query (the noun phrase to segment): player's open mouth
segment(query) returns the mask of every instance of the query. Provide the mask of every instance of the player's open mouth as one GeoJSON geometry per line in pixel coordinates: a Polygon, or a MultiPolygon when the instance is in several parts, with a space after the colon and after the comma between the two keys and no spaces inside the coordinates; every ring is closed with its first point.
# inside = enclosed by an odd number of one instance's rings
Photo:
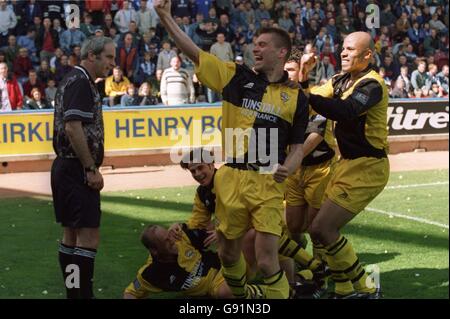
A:
{"type": "Polygon", "coordinates": [[[260,56],[255,56],[255,61],[261,61],[264,59],[260,56]]]}

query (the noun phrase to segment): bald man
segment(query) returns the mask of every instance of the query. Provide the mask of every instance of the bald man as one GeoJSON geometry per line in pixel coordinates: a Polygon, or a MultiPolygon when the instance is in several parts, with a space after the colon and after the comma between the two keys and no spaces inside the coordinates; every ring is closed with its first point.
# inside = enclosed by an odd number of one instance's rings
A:
{"type": "MultiPolygon", "coordinates": [[[[345,38],[341,54],[342,64],[342,72],[335,76],[322,86],[311,90],[308,95],[310,104],[315,111],[325,117],[336,122],[335,133],[341,155],[325,192],[325,200],[311,226],[309,232],[314,242],[320,242],[321,246],[315,248],[326,250],[326,258],[336,285],[332,298],[381,298],[381,290],[366,279],[368,276],[359,261],[349,241],[340,234],[340,229],[348,223],[361,211],[384,189],[389,177],[389,164],[387,156],[387,119],[388,91],[383,80],[370,66],[374,51],[373,41],[367,32],[353,32],[345,38]]],[[[308,92],[308,73],[316,61],[312,54],[307,54],[302,57],[300,71],[301,86],[308,92]]]]}

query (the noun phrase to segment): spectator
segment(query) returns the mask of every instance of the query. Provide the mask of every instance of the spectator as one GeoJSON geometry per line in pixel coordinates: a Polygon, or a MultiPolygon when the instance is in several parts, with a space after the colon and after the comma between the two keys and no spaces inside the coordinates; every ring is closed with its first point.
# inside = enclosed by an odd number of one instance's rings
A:
{"type": "MultiPolygon", "coordinates": [[[[231,44],[234,42],[234,33],[235,31],[229,22],[229,16],[225,14],[221,14],[219,20],[219,24],[217,32],[225,34],[225,40],[231,44]]],[[[195,28],[194,31],[195,33],[195,28]]]]}
{"type": "Polygon", "coordinates": [[[439,38],[438,33],[436,29],[433,28],[432,27],[430,36],[426,37],[423,44],[424,46],[425,51],[425,55],[434,55],[437,49],[438,51],[439,47],[439,38]]]}
{"type": "Polygon", "coordinates": [[[413,92],[415,94],[411,97],[418,99],[418,98],[422,98],[424,97],[422,93],[422,89],[414,89],[413,92]]]}
{"type": "Polygon", "coordinates": [[[162,42],[162,49],[158,56],[157,63],[157,67],[156,76],[158,81],[162,80],[161,79],[162,74],[164,70],[170,67],[170,60],[177,55],[176,52],[171,49],[171,45],[169,41],[168,42],[167,40],[162,42]]]}
{"type": "Polygon", "coordinates": [[[134,106],[138,105],[138,96],[134,84],[129,83],[127,87],[126,93],[123,95],[122,96],[120,100],[120,105],[123,106],[134,106]]]}
{"type": "Polygon", "coordinates": [[[37,36],[36,39],[36,47],[40,55],[40,59],[42,60],[46,59],[49,60],[54,56],[54,53],[59,44],[59,36],[57,31],[52,28],[51,20],[48,18],[44,18],[43,23],[43,28],[37,36]]]}
{"type": "Polygon", "coordinates": [[[392,55],[387,55],[389,54],[385,55],[383,62],[381,65],[385,70],[386,73],[386,77],[392,79],[392,80],[397,78],[399,76],[400,72],[399,68],[394,64],[392,55]]]}
{"type": "Polygon", "coordinates": [[[42,96],[40,90],[37,88],[33,88],[30,93],[31,97],[31,98],[27,99],[27,100],[24,106],[24,109],[32,110],[47,109],[48,109],[52,108],[52,106],[48,104],[46,100],[42,96]]]}
{"type": "Polygon", "coordinates": [[[73,67],[70,65],[69,64],[69,58],[67,55],[63,54],[60,59],[60,63],[56,66],[55,76],[55,80],[59,83],[67,73],[71,71],[73,67]]]}
{"type": "Polygon", "coordinates": [[[211,0],[196,0],[195,2],[196,4],[197,12],[202,13],[204,17],[208,17],[210,8],[213,6],[213,1],[211,0]]]}
{"type": "Polygon", "coordinates": [[[57,93],[56,83],[54,79],[53,78],[49,78],[47,83],[47,87],[45,90],[45,94],[47,101],[47,103],[53,107],[54,107],[55,103],[56,91],[57,93]]]}
{"type": "Polygon", "coordinates": [[[380,67],[378,72],[380,77],[383,78],[384,81],[386,85],[389,89],[389,90],[391,89],[392,79],[387,76],[384,67],[380,67]]]}
{"type": "Polygon", "coordinates": [[[281,16],[278,20],[278,23],[281,28],[287,31],[292,27],[294,27],[293,21],[291,20],[288,9],[284,9],[282,12],[281,16]]]}
{"type": "Polygon", "coordinates": [[[425,38],[424,30],[423,29],[419,27],[419,23],[418,22],[414,22],[413,25],[413,27],[408,29],[408,36],[411,41],[411,43],[415,46],[416,50],[423,42],[425,38]]]}
{"type": "Polygon", "coordinates": [[[110,28],[114,27],[112,15],[110,13],[106,13],[108,14],[105,14],[103,23],[101,27],[104,32],[105,36],[110,37],[110,28]]]}
{"type": "Polygon", "coordinates": [[[404,81],[399,77],[395,82],[395,85],[390,94],[390,97],[395,98],[408,98],[408,92],[405,87],[404,81]]]}
{"type": "Polygon", "coordinates": [[[412,86],[409,77],[408,67],[406,66],[402,66],[400,69],[400,74],[397,78],[397,82],[398,80],[402,80],[404,89],[408,92],[410,92],[412,86]]]}
{"type": "Polygon", "coordinates": [[[0,63],[6,63],[8,67],[8,69],[12,69],[12,64],[9,63],[6,59],[5,53],[4,52],[0,50],[0,63]]]}
{"type": "Polygon", "coordinates": [[[409,30],[411,26],[408,18],[408,14],[405,12],[404,11],[401,15],[401,17],[397,20],[396,24],[397,36],[400,38],[402,38],[406,36],[408,31],[409,30]]]}
{"type": "Polygon", "coordinates": [[[417,54],[414,52],[414,48],[412,44],[409,44],[407,47],[406,52],[404,52],[404,55],[407,57],[408,63],[412,63],[417,58],[417,54]]]}
{"type": "Polygon", "coordinates": [[[123,76],[123,73],[119,66],[116,66],[113,70],[113,74],[106,79],[105,84],[105,93],[108,98],[109,102],[109,106],[113,106],[119,104],[122,96],[126,93],[128,85],[131,84],[127,77],[123,76]]]}
{"type": "Polygon", "coordinates": [[[107,12],[111,13],[113,19],[123,5],[123,1],[121,0],[109,0],[106,5],[107,9],[106,8],[107,12]]]}
{"type": "Polygon", "coordinates": [[[138,70],[139,57],[138,53],[138,49],[136,45],[133,45],[133,38],[131,33],[126,33],[124,37],[123,43],[117,49],[117,64],[126,76],[131,80],[132,80],[138,70]]]}
{"type": "Polygon", "coordinates": [[[45,84],[38,79],[36,71],[33,69],[29,71],[28,76],[28,81],[26,81],[23,85],[23,90],[25,98],[29,98],[28,99],[32,97],[31,93],[32,89],[37,88],[40,92],[43,97],[45,97],[45,84]]]}
{"type": "Polygon", "coordinates": [[[8,46],[3,48],[3,50],[5,53],[5,55],[6,61],[12,65],[12,64],[17,56],[20,48],[17,44],[16,39],[17,38],[13,35],[10,35],[8,38],[8,46]]]}
{"type": "Polygon", "coordinates": [[[16,26],[17,24],[17,19],[15,13],[7,8],[7,4],[6,0],[0,0],[0,47],[1,47],[7,44],[8,35],[9,35],[16,26]]]}
{"type": "Polygon", "coordinates": [[[225,41],[225,34],[221,33],[217,33],[217,42],[212,45],[210,51],[210,53],[216,56],[221,60],[226,61],[233,61],[234,56],[232,48],[230,44],[230,43],[225,41]]]}
{"type": "Polygon", "coordinates": [[[6,63],[0,63],[0,81],[1,103],[1,111],[5,111],[18,110],[22,109],[23,103],[23,97],[18,83],[14,76],[8,72],[8,67],[6,63]]]}
{"type": "Polygon", "coordinates": [[[19,50],[19,54],[14,61],[13,66],[15,75],[17,78],[18,82],[22,84],[24,82],[27,80],[28,73],[32,68],[33,70],[32,62],[28,55],[28,50],[25,48],[20,48],[19,50]]]}
{"type": "Polygon", "coordinates": [[[59,67],[61,58],[64,54],[64,53],[61,48],[59,48],[59,47],[55,49],[55,55],[51,58],[49,62],[50,69],[54,74],[56,71],[57,67],[59,67]]]}
{"type": "Polygon", "coordinates": [[[269,11],[267,10],[263,1],[261,1],[260,3],[259,1],[259,6],[255,11],[255,27],[259,29],[261,25],[261,20],[263,19],[267,19],[268,21],[271,17],[269,11]]]}
{"type": "Polygon", "coordinates": [[[138,95],[138,105],[144,106],[145,105],[155,105],[159,104],[158,98],[152,94],[152,86],[150,82],[143,82],[139,88],[138,95]]]}
{"type": "Polygon", "coordinates": [[[322,27],[320,30],[319,34],[316,37],[313,42],[316,47],[318,53],[321,53],[324,47],[328,39],[328,41],[330,48],[334,48],[334,43],[332,37],[329,36],[325,27],[322,27]]]}
{"type": "Polygon", "coordinates": [[[322,60],[319,64],[319,67],[316,75],[319,82],[317,83],[319,83],[323,80],[328,80],[335,74],[335,70],[333,65],[330,63],[330,59],[328,56],[324,56],[322,60]]]}
{"type": "Polygon", "coordinates": [[[35,16],[36,17],[42,17],[43,15],[42,9],[40,3],[39,3],[34,0],[29,0],[25,5],[24,3],[23,11],[24,15],[22,21],[24,25],[25,29],[26,28],[30,26],[33,25],[35,16]]]}
{"type": "Polygon", "coordinates": [[[438,74],[438,68],[436,64],[432,63],[428,65],[428,76],[429,80],[427,86],[428,90],[429,88],[430,90],[433,83],[438,83],[437,72],[438,74]]]}
{"type": "Polygon", "coordinates": [[[161,78],[160,91],[162,102],[166,105],[175,105],[191,103],[195,103],[195,92],[193,84],[192,79],[187,71],[181,68],[181,62],[179,57],[177,55],[171,59],[170,64],[171,67],[164,71],[161,78]]]}
{"type": "Polygon", "coordinates": [[[84,33],[79,30],[74,26],[73,27],[63,32],[62,33],[60,37],[60,46],[63,51],[67,54],[70,54],[72,50],[72,47],[76,45],[81,45],[84,40],[86,40],[86,37],[84,33]]]}
{"type": "Polygon", "coordinates": [[[195,31],[195,32],[200,38],[200,47],[205,51],[210,51],[210,49],[212,45],[215,41],[218,33],[218,24],[215,24],[213,20],[207,19],[206,19],[203,24],[200,24],[195,31]]]}
{"type": "Polygon", "coordinates": [[[156,66],[152,59],[154,56],[154,51],[152,50],[153,51],[148,51],[144,53],[144,60],[140,63],[138,72],[136,78],[136,82],[141,83],[144,81],[149,81],[155,74],[156,70],[156,66]]]}
{"type": "Polygon", "coordinates": [[[103,21],[104,17],[104,12],[106,12],[108,0],[86,0],[86,11],[91,15],[92,19],[92,24],[96,26],[100,26],[103,21]]]}
{"type": "Polygon", "coordinates": [[[448,65],[444,65],[442,68],[441,72],[437,74],[437,78],[439,86],[442,87],[443,90],[445,95],[449,95],[449,67],[448,65]]]}
{"type": "Polygon", "coordinates": [[[139,32],[142,36],[143,35],[148,32],[149,32],[150,28],[155,28],[157,24],[157,17],[147,6],[147,0],[141,0],[140,3],[140,9],[138,13],[138,26],[139,32]]]}
{"type": "Polygon", "coordinates": [[[230,21],[231,19],[231,24],[234,30],[236,30],[239,26],[245,31],[247,30],[248,24],[246,18],[245,6],[243,2],[240,2],[231,12],[230,21]]]}
{"type": "Polygon", "coordinates": [[[440,87],[438,83],[432,83],[431,89],[429,91],[429,97],[434,98],[440,98],[444,97],[444,90],[440,87]]]}
{"type": "Polygon", "coordinates": [[[431,28],[437,29],[440,34],[444,34],[448,33],[448,29],[443,22],[438,19],[438,16],[435,12],[432,16],[432,20],[429,23],[431,28]]]}
{"type": "Polygon", "coordinates": [[[426,62],[424,61],[420,61],[417,70],[413,71],[411,77],[411,84],[414,90],[420,90],[428,85],[429,79],[428,75],[426,72],[426,62]]]}
{"type": "Polygon", "coordinates": [[[114,18],[114,22],[117,28],[120,33],[124,33],[128,32],[130,22],[133,21],[139,23],[139,18],[138,14],[131,5],[129,1],[128,0],[124,0],[123,2],[122,9],[118,11],[114,18]]]}
{"type": "Polygon", "coordinates": [[[27,34],[23,36],[19,36],[17,39],[17,43],[19,47],[27,48],[31,61],[34,63],[38,63],[39,59],[39,58],[36,54],[37,50],[35,44],[35,40],[36,34],[35,30],[33,26],[30,26],[27,31],[27,34]]]}
{"type": "Polygon", "coordinates": [[[383,26],[387,26],[390,28],[394,28],[397,19],[393,13],[392,10],[391,4],[389,3],[385,3],[384,6],[384,8],[380,15],[380,25],[383,26]]]}
{"type": "Polygon", "coordinates": [[[60,19],[56,18],[52,20],[53,22],[53,28],[57,33],[59,38],[60,38],[62,34],[65,30],[66,29],[62,28],[60,19]]]}
{"type": "Polygon", "coordinates": [[[80,31],[88,38],[94,35],[95,31],[95,27],[92,23],[92,17],[89,13],[85,12],[83,20],[84,20],[80,27],[80,31]]]}

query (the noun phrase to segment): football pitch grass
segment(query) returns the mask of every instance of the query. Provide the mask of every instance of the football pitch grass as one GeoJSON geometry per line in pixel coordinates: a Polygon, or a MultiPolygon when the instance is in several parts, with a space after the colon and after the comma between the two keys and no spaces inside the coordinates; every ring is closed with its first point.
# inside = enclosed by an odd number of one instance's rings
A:
{"type": "MultiPolygon", "coordinates": [[[[377,264],[385,298],[449,298],[449,207],[448,170],[425,171],[392,173],[388,186],[369,206],[367,210],[361,213],[341,231],[351,241],[361,261],[366,265],[377,264]]],[[[195,187],[180,187],[104,193],[102,197],[102,211],[101,242],[96,260],[95,273],[95,293],[98,298],[121,298],[123,290],[135,277],[137,270],[146,261],[147,253],[139,241],[139,235],[145,225],[150,223],[168,226],[175,222],[185,221],[190,216],[195,187]]],[[[2,199],[0,209],[0,298],[63,298],[65,294],[57,258],[58,242],[61,236],[61,228],[54,222],[53,207],[50,197],[2,199]]],[[[154,296],[160,298],[176,297],[172,293],[154,296]]]]}

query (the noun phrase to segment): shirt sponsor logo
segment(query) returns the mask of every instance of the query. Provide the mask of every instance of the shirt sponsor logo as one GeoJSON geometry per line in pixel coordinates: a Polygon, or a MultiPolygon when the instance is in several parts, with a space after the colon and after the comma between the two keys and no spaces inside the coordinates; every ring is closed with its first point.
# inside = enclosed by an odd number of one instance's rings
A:
{"type": "Polygon", "coordinates": [[[253,82],[251,82],[247,83],[245,86],[244,84],[244,88],[248,88],[249,89],[253,88],[254,84],[253,82]]]}

